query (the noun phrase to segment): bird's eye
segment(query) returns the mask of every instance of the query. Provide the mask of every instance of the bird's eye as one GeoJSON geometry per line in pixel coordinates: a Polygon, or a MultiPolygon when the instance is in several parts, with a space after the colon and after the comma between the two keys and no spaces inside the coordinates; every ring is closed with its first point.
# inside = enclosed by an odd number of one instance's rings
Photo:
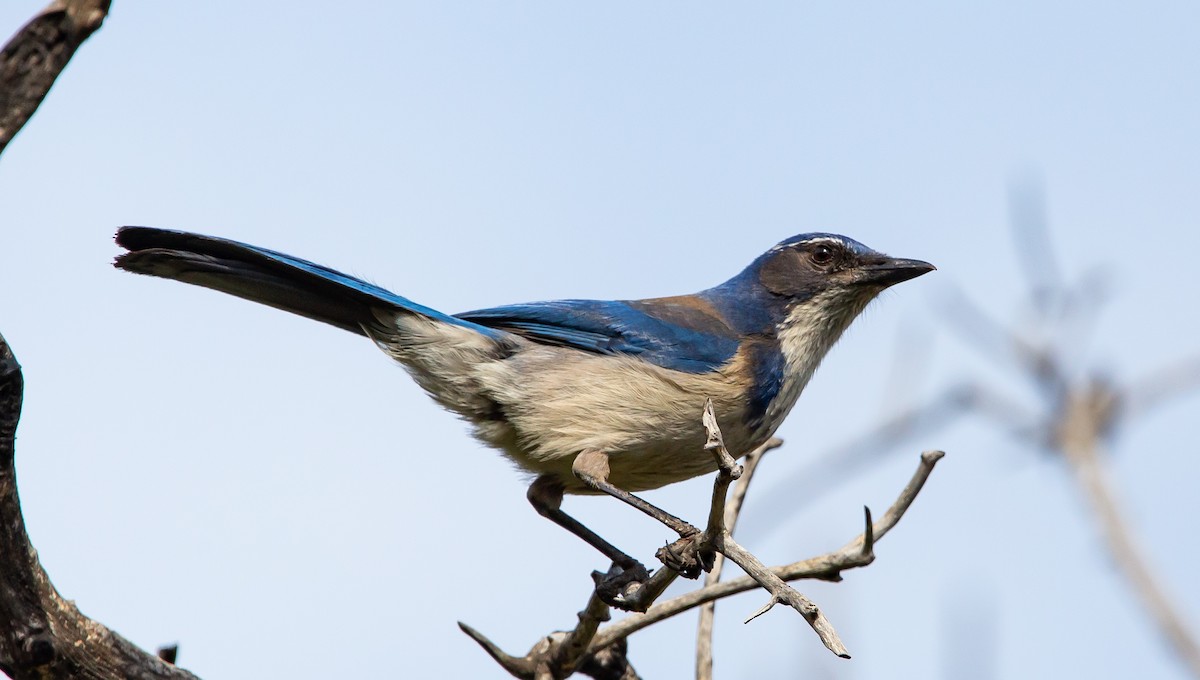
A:
{"type": "Polygon", "coordinates": [[[810,256],[813,262],[820,266],[825,266],[830,264],[835,258],[835,252],[833,248],[827,245],[817,245],[812,250],[810,256]]]}

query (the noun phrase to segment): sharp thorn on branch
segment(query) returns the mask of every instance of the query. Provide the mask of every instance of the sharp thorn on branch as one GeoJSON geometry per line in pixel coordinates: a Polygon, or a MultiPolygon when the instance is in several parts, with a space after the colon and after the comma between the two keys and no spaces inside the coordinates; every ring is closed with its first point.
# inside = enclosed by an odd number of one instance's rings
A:
{"type": "Polygon", "coordinates": [[[863,557],[873,557],[874,535],[874,531],[872,515],[869,506],[864,506],[865,523],[862,553],[863,557]]]}
{"type": "Polygon", "coordinates": [[[178,652],[178,644],[171,644],[173,645],[162,646],[157,649],[157,657],[170,664],[175,665],[177,660],[178,652]]]}
{"type": "Polygon", "coordinates": [[[779,602],[778,598],[772,596],[767,603],[748,617],[743,623],[747,624],[764,614],[772,608],[779,602]]]}

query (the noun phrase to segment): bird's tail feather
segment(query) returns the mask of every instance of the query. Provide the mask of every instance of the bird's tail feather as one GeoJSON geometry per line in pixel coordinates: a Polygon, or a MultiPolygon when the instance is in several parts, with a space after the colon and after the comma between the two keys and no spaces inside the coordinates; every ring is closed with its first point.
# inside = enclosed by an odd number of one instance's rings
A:
{"type": "Polygon", "coordinates": [[[469,329],[491,337],[499,332],[418,304],[377,286],[326,267],[281,253],[226,239],[178,231],[132,226],[118,229],[115,242],[129,251],[117,257],[114,266],[131,272],[177,280],[213,289],[300,315],[369,337],[378,330],[385,317],[407,313],[469,329]]]}

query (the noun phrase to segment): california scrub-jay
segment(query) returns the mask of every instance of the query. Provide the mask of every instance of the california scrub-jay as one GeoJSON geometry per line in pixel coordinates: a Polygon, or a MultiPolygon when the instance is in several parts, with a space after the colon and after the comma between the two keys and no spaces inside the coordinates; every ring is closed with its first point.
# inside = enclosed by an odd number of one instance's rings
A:
{"type": "Polygon", "coordinates": [[[821,233],[802,234],[780,242],[727,282],[696,294],[631,301],[569,300],[520,304],[451,315],[418,304],[364,281],[288,255],[224,239],[145,226],[119,229],[116,243],[131,251],[116,257],[117,268],[216,289],[364,335],[403,366],[436,402],[473,424],[475,437],[499,450],[534,477],[527,496],[538,512],[586,540],[638,580],[646,573],[639,563],[559,509],[563,494],[608,493],[679,529],[687,525],[631,494],[716,471],[700,415],[710,397],[729,451],[738,458],[772,437],[827,352],[862,309],[885,288],[935,269],[924,261],[888,257],[844,236],[821,233]]]}

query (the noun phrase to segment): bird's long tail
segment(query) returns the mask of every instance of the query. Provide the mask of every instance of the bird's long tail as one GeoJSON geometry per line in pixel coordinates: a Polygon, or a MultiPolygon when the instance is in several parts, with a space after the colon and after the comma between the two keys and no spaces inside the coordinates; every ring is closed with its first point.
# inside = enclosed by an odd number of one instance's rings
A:
{"type": "Polygon", "coordinates": [[[178,231],[133,226],[120,228],[115,241],[129,251],[117,257],[113,265],[126,271],[177,280],[213,289],[300,315],[360,334],[374,337],[380,332],[395,332],[395,327],[380,328],[381,320],[398,315],[415,315],[430,320],[468,329],[490,337],[499,332],[418,304],[375,285],[308,261],[270,250],[230,240],[178,231]]]}

